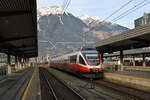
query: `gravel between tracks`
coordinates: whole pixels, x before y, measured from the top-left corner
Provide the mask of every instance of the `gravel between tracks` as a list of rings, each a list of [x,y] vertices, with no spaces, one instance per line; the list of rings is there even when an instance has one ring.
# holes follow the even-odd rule
[[[95,83],[94,83],[95,79],[93,82],[95,85],[94,84],[94,88],[91,88],[91,86],[90,82],[87,82],[87,79],[82,79],[70,74],[55,69],[49,68],[48,70],[60,79],[73,88],[75,88],[73,89],[79,92],[77,93],[79,93],[87,99],[90,100],[139,100],[143,99],[132,95],[129,95],[129,94],[125,92],[117,91],[116,90],[109,87],[104,86],[103,84],[99,85]],[[103,82],[103,80],[96,80],[97,83],[98,82]],[[144,99],[146,100],[150,100],[150,99],[146,98]],[[118,88],[118,86],[113,87],[116,88]],[[111,85],[111,84],[112,83],[108,84]],[[136,93],[138,93],[137,91]]]

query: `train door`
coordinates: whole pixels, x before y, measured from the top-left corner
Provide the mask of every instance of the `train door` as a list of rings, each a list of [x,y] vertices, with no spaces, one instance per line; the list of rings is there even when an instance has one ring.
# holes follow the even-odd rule
[[[79,54],[77,54],[77,57],[76,64],[79,64]]]

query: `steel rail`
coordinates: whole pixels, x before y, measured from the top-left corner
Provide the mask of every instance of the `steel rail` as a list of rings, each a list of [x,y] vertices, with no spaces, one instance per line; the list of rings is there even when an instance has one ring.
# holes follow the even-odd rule
[[[48,69],[40,68],[44,78],[45,79],[48,86],[52,92],[54,97],[55,97],[55,100],[59,100],[57,97],[57,93],[56,93],[54,88],[53,87],[52,83],[50,82],[51,80],[49,80],[50,78],[49,79],[47,78],[48,76],[51,77],[52,80],[52,78],[52,76],[54,80],[56,80],[54,81],[59,83],[63,85],[62,86],[66,87],[67,89],[80,98],[80,100],[87,100],[78,93],[70,87],[65,84],[65,83],[60,80],[54,75],[47,70]]]

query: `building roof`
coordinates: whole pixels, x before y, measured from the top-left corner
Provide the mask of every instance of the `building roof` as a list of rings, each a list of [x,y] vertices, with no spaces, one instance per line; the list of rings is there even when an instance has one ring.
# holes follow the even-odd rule
[[[36,0],[0,0],[0,51],[3,52],[13,55],[20,56],[31,57],[35,57],[38,55],[37,36],[37,29],[36,4]]]

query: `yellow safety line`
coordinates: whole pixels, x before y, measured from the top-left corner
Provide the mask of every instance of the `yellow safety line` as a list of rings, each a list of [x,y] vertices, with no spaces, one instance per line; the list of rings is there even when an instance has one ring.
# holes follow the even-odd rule
[[[35,75],[34,76],[35,72],[36,71],[34,71],[28,85],[26,89],[22,98],[22,100],[25,100],[28,92],[31,86],[32,81]]]

